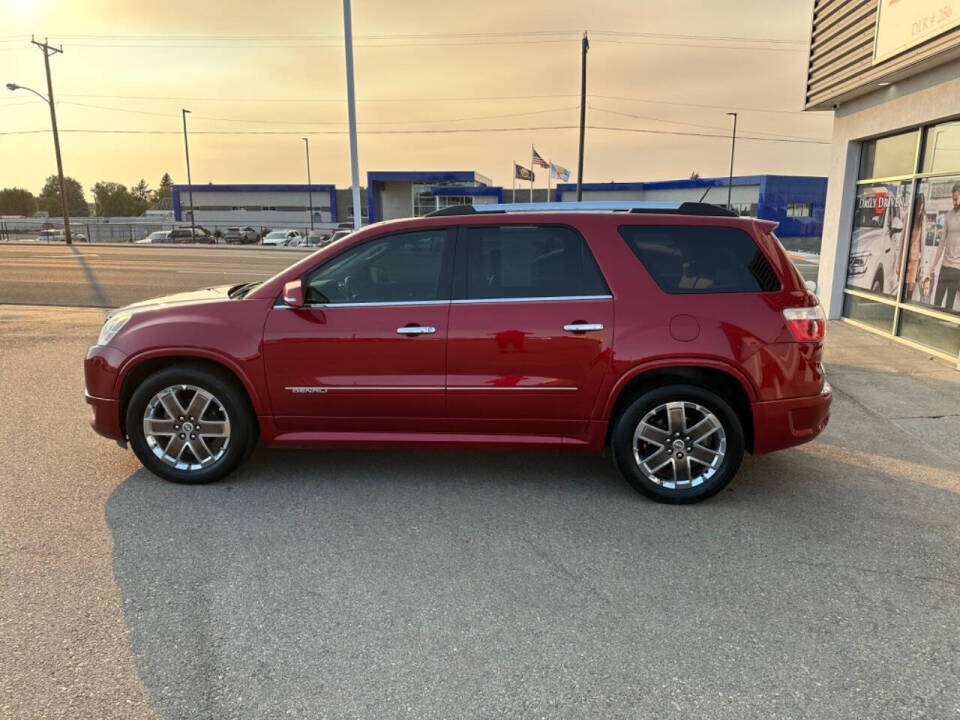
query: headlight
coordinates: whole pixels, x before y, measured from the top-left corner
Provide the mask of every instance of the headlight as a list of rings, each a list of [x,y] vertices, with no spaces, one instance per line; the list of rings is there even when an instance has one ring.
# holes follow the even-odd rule
[[[129,320],[132,316],[132,312],[120,312],[107,319],[101,330],[97,341],[97,345],[103,346],[108,344],[110,341]]]

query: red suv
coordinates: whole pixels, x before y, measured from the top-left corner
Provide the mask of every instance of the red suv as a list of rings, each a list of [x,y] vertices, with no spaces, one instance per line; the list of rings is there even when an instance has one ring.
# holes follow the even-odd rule
[[[264,282],[213,288],[138,303],[111,313],[85,362],[86,391],[95,431],[132,448],[146,468],[168,480],[190,483],[210,482],[232,472],[259,440],[268,446],[404,445],[610,449],[621,473],[639,491],[658,500],[679,503],[700,500],[722,489],[736,473],[744,452],[765,453],[812,440],[827,424],[831,395],[821,364],[824,313],[773,233],[775,222],[742,218],[706,204],[563,204],[457,207],[423,218],[377,223],[324,248]]]

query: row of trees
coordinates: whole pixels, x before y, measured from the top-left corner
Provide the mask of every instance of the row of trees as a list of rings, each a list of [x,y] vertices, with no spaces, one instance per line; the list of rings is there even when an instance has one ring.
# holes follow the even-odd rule
[[[98,182],[91,188],[94,199],[94,214],[101,217],[138,216],[158,200],[172,195],[172,179],[169,173],[164,173],[156,190],[151,189],[148,183],[143,179],[130,188],[120,183],[105,181]],[[46,211],[50,217],[62,217],[58,176],[52,175],[47,178],[40,195],[36,196],[28,190],[16,187],[0,189],[0,215],[14,215],[31,216],[40,211]],[[67,176],[64,182],[69,215],[73,217],[85,217],[91,214],[81,184],[74,178]]]

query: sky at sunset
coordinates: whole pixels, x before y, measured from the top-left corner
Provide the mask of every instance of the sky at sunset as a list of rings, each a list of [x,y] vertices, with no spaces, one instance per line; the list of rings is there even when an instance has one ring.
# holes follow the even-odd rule
[[[509,188],[513,160],[529,165],[531,142],[541,155],[575,172],[580,74],[579,34],[590,31],[587,130],[584,181],[636,181],[728,173],[730,110],[739,110],[736,173],[826,174],[829,144],[746,139],[756,137],[826,141],[830,136],[831,114],[800,113],[812,0],[589,0],[486,0],[472,4],[414,0],[353,0],[361,174],[369,170],[477,170]],[[64,53],[51,58],[65,172],[88,188],[101,179],[133,185],[143,176],[154,187],[164,171],[186,182],[180,108],[188,107],[193,183],[305,183],[303,136],[310,136],[313,181],[349,185],[341,0],[123,2],[118,0],[0,0],[0,187],[23,186],[37,193],[55,166],[47,105],[25,91],[9,92],[1,85],[12,82],[46,92],[42,53],[30,43],[30,34],[63,45]]]

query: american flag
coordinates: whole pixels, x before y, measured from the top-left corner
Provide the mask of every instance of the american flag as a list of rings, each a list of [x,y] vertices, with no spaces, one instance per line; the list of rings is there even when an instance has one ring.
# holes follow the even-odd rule
[[[540,156],[535,149],[532,149],[532,164],[549,170],[549,163]]]

